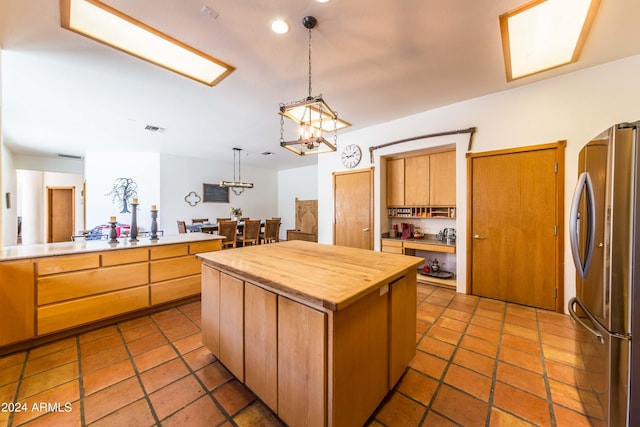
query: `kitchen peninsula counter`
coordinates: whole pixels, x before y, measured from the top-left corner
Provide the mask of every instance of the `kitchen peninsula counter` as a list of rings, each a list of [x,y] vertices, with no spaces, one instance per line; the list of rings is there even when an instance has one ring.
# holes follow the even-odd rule
[[[197,255],[202,261],[202,326],[203,342],[236,377],[251,389],[288,425],[348,426],[362,425],[398,380],[415,354],[416,310],[416,281],[415,268],[423,262],[422,258],[300,241],[289,241]]]
[[[160,236],[158,240],[153,241],[147,237],[140,237],[137,242],[130,242],[128,238],[118,238],[119,242],[115,244],[111,244],[106,240],[98,240],[76,241],[25,245],[7,246],[0,249],[0,262],[5,261],[75,254],[105,251],[113,251],[125,249],[160,246],[182,243],[192,243],[205,241],[218,240],[222,241],[223,237],[204,233],[183,233],[183,234]]]
[[[13,246],[0,249],[0,354],[9,351],[11,347],[26,347],[44,340],[53,334],[61,335],[102,322],[119,318],[200,296],[201,264],[195,253],[220,250],[222,237],[202,233],[189,233],[172,236],[163,236],[156,240],[145,238],[133,243],[124,238],[113,244],[103,241],[66,242],[46,244]]]

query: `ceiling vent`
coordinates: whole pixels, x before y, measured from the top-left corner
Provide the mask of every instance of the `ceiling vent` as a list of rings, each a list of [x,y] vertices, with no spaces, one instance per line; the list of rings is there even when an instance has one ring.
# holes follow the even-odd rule
[[[166,129],[164,128],[152,125],[146,125],[145,128],[145,130],[156,133],[156,132],[163,133]]]
[[[83,157],[81,156],[68,154],[58,153],[57,156],[61,158],[64,158],[78,160],[82,160]]]

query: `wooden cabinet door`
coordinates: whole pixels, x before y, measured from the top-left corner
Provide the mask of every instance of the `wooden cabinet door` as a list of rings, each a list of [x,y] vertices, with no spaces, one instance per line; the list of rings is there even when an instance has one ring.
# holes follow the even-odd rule
[[[202,265],[202,283],[201,298],[202,312],[201,316],[202,326],[202,343],[211,351],[213,355],[219,358],[220,350],[220,272],[210,267]]]
[[[34,262],[15,261],[17,262],[0,262],[0,346],[32,338],[35,334],[34,309],[35,311],[34,280],[35,267]]]
[[[423,155],[421,156],[409,157],[405,159],[405,170],[404,174],[405,188],[404,192],[405,206],[426,206],[429,204],[430,190],[430,155]]]
[[[277,295],[249,283],[245,283],[245,384],[266,404],[276,413],[278,409],[277,388],[278,381],[277,326]]]
[[[387,162],[387,206],[403,206],[405,203],[405,177],[404,173],[405,167],[404,159],[389,159]]]
[[[333,360],[329,395],[332,402],[332,417],[328,424],[335,427],[365,426],[367,420],[388,392],[389,368],[389,306],[388,293],[384,287],[372,292],[344,308],[333,313],[333,329],[329,339],[333,341],[330,349]],[[415,350],[415,328],[414,330],[412,346]],[[405,308],[411,312],[410,307]]]
[[[281,296],[278,296],[278,416],[289,426],[327,426],[327,421],[327,325],[326,314]]]
[[[446,151],[448,152],[435,153],[430,155],[430,163],[429,178],[430,188],[428,205],[435,206],[456,206],[456,166],[455,151]]]
[[[414,357],[416,353],[415,341],[416,333],[416,274],[410,274],[401,278],[390,284],[390,336],[389,352],[389,389],[393,388],[404,372],[406,367]]]
[[[220,352],[219,359],[239,381],[244,382],[244,281],[224,273],[220,273],[220,319],[225,319],[220,324]]]

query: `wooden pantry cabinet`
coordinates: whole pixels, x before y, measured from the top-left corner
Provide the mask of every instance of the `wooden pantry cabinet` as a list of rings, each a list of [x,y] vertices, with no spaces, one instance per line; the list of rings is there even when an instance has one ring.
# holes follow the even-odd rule
[[[387,207],[402,207],[407,208],[418,207],[423,208],[422,213],[433,207],[455,207],[456,186],[455,159],[455,150],[439,152],[408,157],[387,159]],[[448,213],[446,217],[451,217],[449,211],[443,211]],[[408,215],[393,215],[389,216],[410,216]],[[422,214],[416,216],[431,217]]]

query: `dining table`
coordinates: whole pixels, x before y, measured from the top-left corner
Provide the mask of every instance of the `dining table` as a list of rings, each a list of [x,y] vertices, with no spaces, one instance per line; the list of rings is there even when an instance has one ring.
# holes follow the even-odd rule
[[[215,234],[218,230],[218,223],[204,223],[200,224],[185,225],[189,232],[202,232],[211,234]],[[242,234],[244,226],[244,221],[238,221],[238,234]],[[261,228],[265,226],[265,221],[261,219]]]

